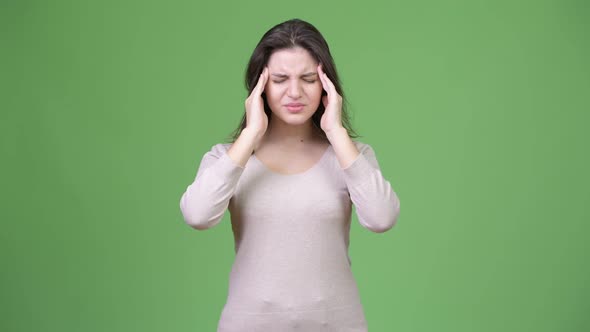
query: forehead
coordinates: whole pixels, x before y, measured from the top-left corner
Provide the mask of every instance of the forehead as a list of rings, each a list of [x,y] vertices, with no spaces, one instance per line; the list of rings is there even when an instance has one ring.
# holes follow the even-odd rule
[[[308,51],[300,47],[283,49],[273,52],[270,57],[268,63],[269,69],[282,72],[295,74],[304,72],[313,69],[317,66],[317,63]]]

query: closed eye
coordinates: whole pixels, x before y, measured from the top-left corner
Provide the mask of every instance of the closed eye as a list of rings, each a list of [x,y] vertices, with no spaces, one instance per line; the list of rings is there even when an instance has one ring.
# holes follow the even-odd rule
[[[314,83],[318,80],[304,80],[305,82],[310,83]],[[287,80],[282,80],[280,81],[273,81],[273,82],[278,84],[281,83],[285,82]]]

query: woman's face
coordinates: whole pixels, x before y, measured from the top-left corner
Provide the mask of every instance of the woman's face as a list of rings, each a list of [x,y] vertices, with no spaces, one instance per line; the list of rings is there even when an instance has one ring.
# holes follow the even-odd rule
[[[267,65],[269,69],[270,76],[264,91],[266,95],[267,101],[273,113],[273,117],[277,117],[284,122],[290,124],[303,124],[314,114],[318,107],[321,100],[323,88],[318,76],[317,69],[318,64],[308,51],[300,47],[277,50],[271,54]],[[289,104],[298,104],[303,106],[289,106]]]

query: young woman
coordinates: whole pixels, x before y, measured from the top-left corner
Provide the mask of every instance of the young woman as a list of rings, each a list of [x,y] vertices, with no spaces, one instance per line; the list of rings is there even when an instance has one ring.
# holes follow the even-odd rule
[[[199,231],[218,225],[226,209],[230,210],[236,257],[230,274],[227,300],[218,323],[218,331],[367,331],[367,325],[357,286],[351,270],[351,261],[348,253],[351,212],[354,204],[360,225],[375,233],[384,232],[395,225],[400,211],[400,201],[388,181],[383,177],[374,151],[370,145],[351,139],[353,135],[343,101],[343,94],[329,47],[320,32],[311,24],[297,18],[274,26],[262,38],[251,56],[246,73],[246,87],[249,92],[241,125],[234,134],[232,142],[215,144],[202,158],[196,177],[181,197],[180,206],[185,222]]]

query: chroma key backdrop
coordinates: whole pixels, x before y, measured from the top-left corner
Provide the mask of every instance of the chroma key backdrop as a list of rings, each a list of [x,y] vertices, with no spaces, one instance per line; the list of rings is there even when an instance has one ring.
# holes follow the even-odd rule
[[[401,210],[396,226],[380,235],[362,228],[353,209],[350,239],[351,264],[371,332],[523,332],[590,332],[590,268],[589,263],[590,141],[590,5],[585,1],[564,0],[480,1],[212,1],[64,1],[5,0],[0,3],[0,112],[1,204],[0,259],[1,265],[0,330],[8,332],[214,331],[227,295],[228,277],[235,254],[229,211],[216,227],[201,232],[185,224],[178,205],[182,194],[195,177],[201,158],[214,145],[223,141],[239,123],[245,107],[244,71],[251,53],[264,32],[282,21],[298,17],[317,26],[328,42],[346,94],[353,127],[375,151],[383,173],[401,199]]]

